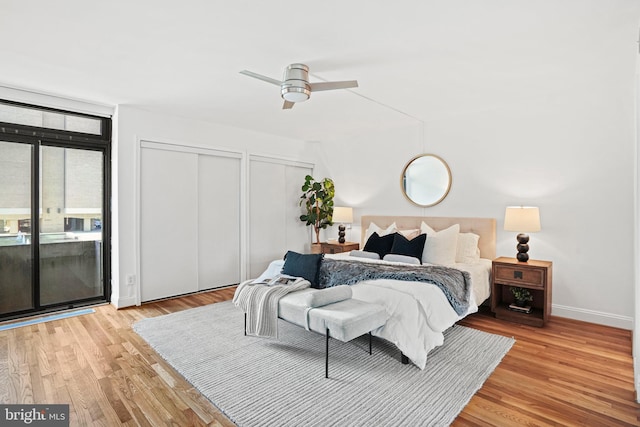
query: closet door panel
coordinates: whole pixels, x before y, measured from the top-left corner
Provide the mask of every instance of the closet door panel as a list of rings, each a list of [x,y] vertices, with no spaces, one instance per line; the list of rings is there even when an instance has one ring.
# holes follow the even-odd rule
[[[260,275],[272,260],[283,257],[286,244],[285,230],[286,204],[287,203],[283,189],[285,188],[285,166],[281,164],[251,160],[250,165],[250,172],[249,231],[249,278],[254,278]]]
[[[249,229],[249,277],[257,277],[263,272],[272,260],[282,258],[288,249],[302,253],[308,253],[310,248],[310,229],[299,220],[301,209],[298,203],[302,192],[301,187],[304,181],[304,177],[313,172],[310,167],[298,166],[286,161],[280,163],[272,159],[265,161],[253,159],[250,162]]]
[[[240,269],[240,181],[241,167],[239,158],[199,155],[198,178],[198,289],[201,290],[239,283],[241,274]]]
[[[140,191],[140,276],[141,302],[197,291],[198,258],[197,248],[198,230],[198,213],[196,208],[198,196],[197,180],[198,158],[195,154],[145,148],[141,148]]]
[[[296,166],[287,165],[285,171],[286,176],[284,193],[287,201],[293,201],[293,203],[286,203],[285,221],[286,239],[286,248],[301,253],[310,253],[310,235],[315,240],[315,235],[312,231],[314,227],[306,226],[299,218],[302,213],[304,208],[299,205],[300,197],[302,193],[301,187],[303,186],[305,176],[312,173],[312,169]]]

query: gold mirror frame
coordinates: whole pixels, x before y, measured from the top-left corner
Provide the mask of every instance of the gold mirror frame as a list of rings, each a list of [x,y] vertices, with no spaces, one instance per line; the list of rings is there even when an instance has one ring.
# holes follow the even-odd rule
[[[443,159],[436,155],[432,154],[421,154],[411,159],[405,166],[402,172],[400,182],[401,188],[404,195],[411,203],[421,207],[428,207],[436,205],[442,201],[448,194],[451,187],[452,177],[450,169],[448,165]]]

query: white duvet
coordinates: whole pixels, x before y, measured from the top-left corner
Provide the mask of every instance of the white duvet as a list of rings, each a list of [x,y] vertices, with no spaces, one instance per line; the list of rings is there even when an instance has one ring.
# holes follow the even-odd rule
[[[373,331],[373,335],[383,338],[392,343],[419,368],[424,369],[426,365],[428,352],[444,343],[443,332],[462,318],[478,310],[478,305],[489,297],[489,278],[491,267],[491,260],[481,259],[477,264],[457,264],[448,266],[470,273],[472,289],[471,302],[468,312],[460,317],[450,305],[444,294],[436,285],[420,282],[413,282],[385,279],[379,279],[360,282],[352,286],[353,298],[379,304],[385,307],[390,317],[385,325]],[[324,256],[334,259],[343,259],[358,262],[397,264],[401,263],[352,257],[347,253]],[[284,261],[273,261],[261,277],[269,277],[279,273]]]

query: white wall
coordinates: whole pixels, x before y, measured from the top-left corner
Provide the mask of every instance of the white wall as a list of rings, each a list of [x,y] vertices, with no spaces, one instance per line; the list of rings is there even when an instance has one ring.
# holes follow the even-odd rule
[[[634,178],[635,188],[634,208],[635,226],[634,232],[635,240],[634,250],[635,254],[635,313],[633,339],[634,380],[636,393],[636,400],[640,403],[640,299],[640,196],[640,174],[638,170],[638,165],[640,165],[640,150],[638,146],[640,143],[640,50],[636,56],[635,93],[635,105],[636,133],[635,138],[636,142],[635,151],[635,174]]]
[[[137,152],[138,141],[142,139],[150,141],[175,143],[193,146],[239,151],[247,154],[265,154],[286,159],[306,161],[312,163],[310,156],[305,154],[308,144],[303,142],[200,121],[196,121],[154,113],[130,106],[119,106],[114,123],[114,169],[113,220],[114,234],[112,258],[113,264],[112,293],[112,303],[119,308],[135,304],[137,282],[132,286],[127,285],[126,276],[135,275],[137,270],[137,239],[138,233],[136,221],[137,215],[137,169],[138,165]]]
[[[316,175],[333,177],[336,185],[336,205],[353,206],[357,222],[362,214],[382,214],[495,217],[498,221],[497,256],[516,256],[516,233],[503,231],[503,216],[506,205],[532,205],[540,207],[542,231],[531,235],[529,255],[534,259],[553,261],[553,314],[603,324],[632,329],[634,314],[634,193],[635,159],[634,84],[635,52],[618,52],[611,70],[582,70],[582,74],[561,90],[557,81],[547,93],[543,88],[537,97],[522,99],[506,94],[494,100],[492,110],[473,112],[425,124],[425,137],[421,135],[421,124],[417,121],[402,128],[321,142],[314,147],[320,152]],[[452,190],[442,204],[429,208],[416,208],[401,195],[400,174],[407,161],[421,152],[438,154],[449,164],[453,178]],[[351,240],[359,241],[359,229],[356,223],[349,236]],[[327,235],[338,234],[335,229]]]

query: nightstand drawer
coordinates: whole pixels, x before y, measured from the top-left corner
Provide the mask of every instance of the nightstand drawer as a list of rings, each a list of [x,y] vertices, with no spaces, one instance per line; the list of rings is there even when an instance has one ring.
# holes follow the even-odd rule
[[[359,243],[349,242],[342,243],[334,242],[321,242],[321,253],[328,254],[335,254],[339,253],[348,252],[359,249]]]
[[[494,281],[507,284],[520,285],[525,285],[532,288],[539,289],[544,289],[545,285],[544,281],[545,279],[546,269],[541,269],[528,267],[526,268],[520,268],[516,266],[496,265],[494,267]]]

